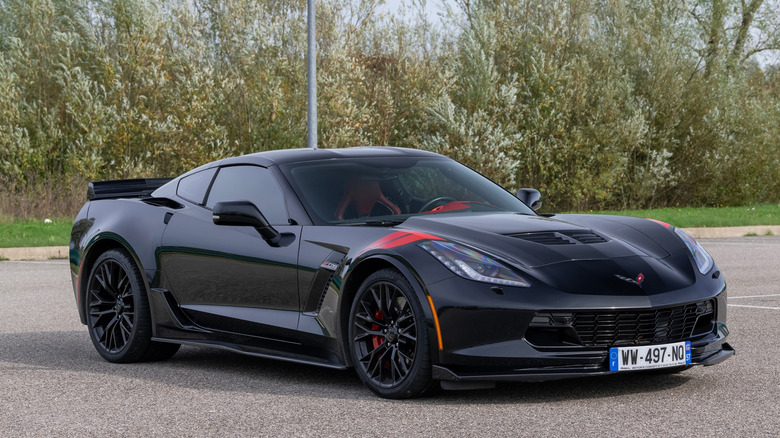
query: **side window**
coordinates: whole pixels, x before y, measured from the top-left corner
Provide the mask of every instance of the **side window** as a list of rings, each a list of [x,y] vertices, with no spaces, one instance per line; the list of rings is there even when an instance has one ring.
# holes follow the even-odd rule
[[[182,198],[199,205],[202,205],[207,191],[216,170],[216,168],[213,168],[189,175],[179,180],[176,194]]]
[[[271,225],[289,225],[289,217],[282,192],[271,172],[265,168],[254,166],[232,166],[221,168],[216,177],[208,196],[206,204],[207,208],[213,208],[217,202],[247,200],[255,204]]]

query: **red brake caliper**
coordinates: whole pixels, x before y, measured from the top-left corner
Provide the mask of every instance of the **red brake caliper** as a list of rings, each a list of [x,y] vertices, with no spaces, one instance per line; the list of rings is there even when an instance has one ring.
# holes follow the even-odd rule
[[[385,340],[385,336],[373,335],[372,337],[372,341],[374,349],[378,348]],[[384,321],[384,316],[379,308],[374,315],[375,319],[380,321]],[[371,329],[375,331],[379,329],[379,325],[373,323]]]

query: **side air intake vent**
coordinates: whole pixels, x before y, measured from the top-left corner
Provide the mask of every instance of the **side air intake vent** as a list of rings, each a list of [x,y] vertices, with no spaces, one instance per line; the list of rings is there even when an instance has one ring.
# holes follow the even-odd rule
[[[589,231],[571,231],[539,232],[511,234],[509,236],[544,245],[561,245],[584,244],[593,244],[607,242],[607,239],[588,230]]]
[[[327,292],[333,280],[333,272],[325,269],[320,269],[314,277],[310,286],[308,296],[303,309],[303,313],[311,315],[317,314],[321,308]]]
[[[336,273],[340,266],[345,253],[337,251],[332,251],[322,262],[319,269],[315,273],[311,281],[305,302],[302,311],[302,313],[308,316],[316,316],[320,311],[329,293],[338,293],[338,289],[331,291],[334,286],[334,280]],[[338,288],[340,283],[334,287]]]

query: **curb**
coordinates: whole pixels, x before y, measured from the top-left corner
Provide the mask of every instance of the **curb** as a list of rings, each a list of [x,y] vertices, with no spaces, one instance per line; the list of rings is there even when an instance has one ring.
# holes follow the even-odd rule
[[[749,234],[762,236],[767,235],[780,236],[780,225],[772,226],[753,226],[731,227],[689,228],[682,228],[688,233],[696,239],[727,238],[743,237]],[[0,260],[6,259],[12,261],[31,261],[57,259],[68,259],[69,249],[67,246],[50,246],[48,247],[18,248],[0,248]]]
[[[45,247],[17,248],[0,248],[0,260],[6,259],[10,261],[26,261],[35,260],[33,261],[56,259],[67,259],[69,254],[69,247],[65,246],[49,246]]]
[[[750,235],[759,235],[757,236],[771,235],[780,236],[780,225],[775,225],[771,226],[751,226],[729,227],[688,228],[682,229],[697,239],[724,238],[743,237]]]

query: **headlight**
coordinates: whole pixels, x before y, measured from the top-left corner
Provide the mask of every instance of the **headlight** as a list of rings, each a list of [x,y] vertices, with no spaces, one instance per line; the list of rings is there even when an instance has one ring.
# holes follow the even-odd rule
[[[441,241],[427,241],[417,245],[432,255],[453,272],[462,277],[482,282],[508,286],[529,287],[529,282],[499,262],[481,253],[466,247],[451,242]]]
[[[705,250],[694,238],[684,231],[679,228],[675,228],[675,232],[685,244],[695,259],[699,271],[703,274],[707,273],[711,269],[714,264],[712,257]]]

